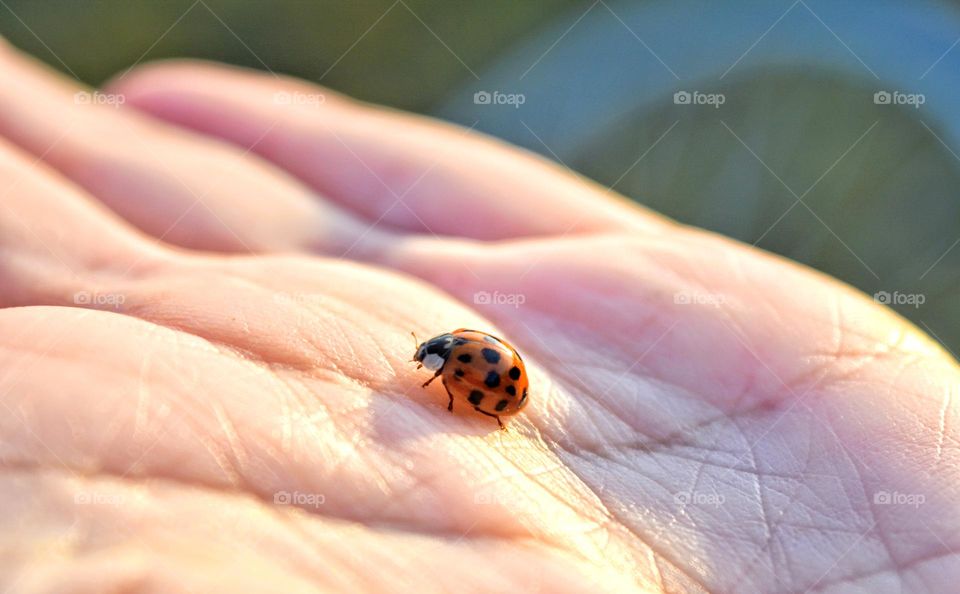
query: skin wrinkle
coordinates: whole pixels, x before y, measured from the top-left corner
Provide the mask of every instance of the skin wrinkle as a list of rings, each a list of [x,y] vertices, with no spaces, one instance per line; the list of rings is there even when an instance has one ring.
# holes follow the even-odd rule
[[[181,418],[185,419],[188,421],[194,421],[196,420],[190,412],[192,407],[185,406],[183,410],[183,414]],[[42,354],[44,359],[49,359],[58,356],[54,353],[50,352],[49,348],[46,353]],[[204,432],[195,428],[194,429],[194,435],[198,437]],[[178,401],[172,398],[169,402],[172,404]],[[14,388],[10,387],[5,394],[7,394]],[[0,343],[0,350],[5,346]],[[58,458],[59,462],[63,463],[63,461]],[[40,360],[39,356],[34,360]],[[153,443],[156,445],[157,441]]]
[[[602,455],[602,450],[613,449],[617,447],[623,447],[649,453],[655,453],[663,449],[686,445],[695,448],[703,448],[703,445],[696,442],[680,441],[675,439],[682,436],[698,434],[703,429],[724,421],[731,422],[738,416],[747,417],[766,413],[777,412],[777,409],[771,409],[765,402],[750,408],[719,415],[678,430],[661,438],[655,438],[644,441],[616,442],[595,445],[588,442],[575,445],[571,442],[561,440],[557,443],[572,452],[584,451]]]
[[[201,420],[196,418],[192,413],[192,408],[185,405],[179,417],[186,420],[194,421],[201,424],[193,428],[194,435],[201,436],[205,434],[206,427],[203,425]],[[215,443],[211,440],[206,438],[199,438],[200,443],[204,444],[210,452],[212,456],[223,464],[224,459],[219,447],[212,445]],[[258,490],[251,488],[250,492],[254,493],[265,502],[270,501]],[[233,474],[240,477],[245,476],[235,466]],[[179,478],[167,473],[163,473],[158,476],[164,476],[171,479]],[[225,467],[225,477],[231,476],[230,466]],[[234,488],[244,489],[243,484],[233,484]],[[189,484],[196,485],[201,484],[190,480]],[[171,403],[178,402],[175,400],[170,400]],[[308,509],[307,511],[314,512]]]
[[[799,377],[789,381],[788,385],[794,385],[799,386],[806,382],[806,377]],[[816,380],[812,385],[806,388],[808,390],[812,389],[820,380],[822,377]],[[821,367],[819,365],[814,367],[812,371],[817,371],[825,368],[826,366]],[[582,384],[583,382],[578,374],[574,373],[574,377]],[[554,357],[559,360],[562,361],[562,358]],[[565,363],[564,368],[566,369]]]
[[[280,415],[283,431],[300,436],[300,445],[309,446],[311,437],[319,438],[338,431],[341,424],[336,419],[338,413],[344,417],[363,412],[363,408],[352,408],[341,411],[333,411],[323,399],[317,397],[320,389],[309,389],[306,382],[298,374],[278,374],[281,384],[285,386],[283,404],[284,413]],[[342,380],[343,376],[333,375],[328,379],[314,378],[316,382],[325,386],[331,386],[337,383],[346,383],[347,387],[365,389],[357,384],[351,384]],[[293,431],[294,416],[307,419],[310,423],[296,423],[300,430]],[[292,458],[295,452],[292,448],[280,452]],[[311,422],[315,419],[322,421],[322,425],[316,426]]]
[[[767,490],[788,497],[790,502],[788,506],[784,507],[778,515],[783,525],[797,527],[806,527],[811,529],[836,532],[855,532],[856,530],[847,530],[841,526],[827,525],[831,523],[836,524],[838,517],[825,514],[812,504],[801,504],[803,509],[811,521],[816,515],[821,523],[817,525],[804,525],[792,521],[788,521],[785,516],[788,511],[795,511],[794,505],[801,501],[797,495],[801,489],[807,488],[807,493],[818,499],[820,503],[827,503],[826,499],[817,494],[817,491],[802,483],[802,477],[790,478],[797,483],[791,492],[787,493],[769,485],[766,486]],[[764,474],[763,477],[784,478],[780,475]],[[827,478],[836,479],[839,485],[843,487],[842,482],[836,476],[827,476]]]
[[[137,318],[152,322],[163,327],[193,335],[205,340],[218,348],[232,353],[245,360],[262,364],[274,370],[288,370],[308,373],[316,371],[318,358],[314,357],[309,358],[303,357],[303,364],[294,364],[289,361],[272,360],[252,347],[240,347],[234,342],[229,342],[222,340],[207,332],[203,332],[201,327],[193,326],[189,327],[174,323],[165,317],[161,322],[157,317],[146,312],[131,311],[130,314]],[[345,375],[342,369],[338,367],[334,360],[328,359],[323,359],[332,364],[331,371]],[[249,326],[241,320],[248,335],[252,335]],[[229,280],[247,280],[237,276],[231,276]],[[254,285],[258,289],[267,291],[266,287],[261,285]],[[350,341],[341,340],[340,343],[350,345]],[[345,338],[346,334],[341,331],[341,338]],[[315,319],[320,320],[320,315],[314,315]],[[314,347],[316,346],[309,341],[304,341]],[[352,357],[356,357],[356,353],[353,353]],[[301,308],[301,312],[307,308]],[[337,322],[331,318],[330,321]]]
[[[654,544],[657,540],[644,536],[624,520],[620,515],[607,505],[603,505],[606,512],[610,514],[610,518],[625,529],[629,533],[634,535],[639,542],[643,542],[647,547],[658,555],[666,562],[682,571],[683,575],[694,582],[705,590],[708,590],[706,583],[701,581],[700,576],[697,575],[688,568],[684,570],[685,564],[679,563],[678,559],[669,557],[664,555],[662,549],[657,549]],[[610,461],[620,465],[626,466],[626,464],[613,458],[606,458]],[[672,493],[673,490],[664,485],[661,485],[667,493]],[[601,501],[600,494],[592,487],[595,496]],[[557,446],[564,447],[558,443]],[[575,455],[577,452],[570,452]]]
[[[244,469],[249,465],[249,457],[245,449],[239,442],[239,433],[229,414],[221,404],[214,400],[209,404],[216,418],[220,432],[226,439],[226,446],[220,457],[227,464],[221,465],[225,474],[230,477],[231,483],[243,489],[244,487],[240,482],[247,473]]]
[[[626,470],[636,470],[635,468],[628,465],[606,451],[613,448],[582,448],[566,449],[570,446],[558,443],[557,446],[561,449],[571,454],[576,457],[584,458],[588,455],[596,456],[619,465],[624,466]],[[642,453],[650,453],[645,450],[639,449],[637,450]],[[666,467],[661,465],[661,468],[666,471]],[[656,456],[653,461],[657,461]]]
[[[285,456],[289,457],[293,450],[294,428],[294,412],[291,406],[291,401],[296,399],[296,395],[290,383],[289,379],[282,382],[284,389],[280,391],[279,399],[281,426],[281,438],[279,446],[280,453]]]
[[[140,367],[137,394],[137,403],[134,413],[133,436],[142,435],[147,424],[147,414],[150,402],[153,394],[143,379],[149,374],[153,351],[148,349],[144,354]]]
[[[676,555],[672,555],[667,553],[666,549],[658,548],[654,541],[644,540],[641,534],[629,526],[621,516],[615,511],[611,510],[612,516],[615,521],[626,529],[628,533],[632,534],[660,559],[671,566],[676,567],[681,574],[688,580],[692,582],[705,591],[710,591],[702,576],[689,568],[688,564],[680,562]]]
[[[223,456],[220,447],[206,437],[208,427],[196,410],[193,402],[189,397],[190,390],[182,391],[168,391],[167,405],[173,410],[179,407],[180,411],[176,418],[182,422],[181,427],[192,433],[191,437],[202,446],[223,472],[223,481],[219,481],[215,478],[209,483],[213,485],[219,484],[238,487],[236,480],[242,477],[232,474],[222,461]],[[149,453],[167,437],[168,433],[164,431],[163,435],[155,439],[140,455],[120,476],[131,474],[135,476],[143,476],[142,472],[133,468],[143,462]],[[196,458],[188,453],[184,453],[183,463]],[[170,468],[178,468],[180,460],[177,464],[169,465]],[[177,398],[178,393],[181,397]]]
[[[756,471],[757,490],[761,497],[761,504],[764,508],[764,525],[766,533],[766,541],[758,549],[756,557],[748,564],[747,569],[735,578],[733,582],[738,587],[752,572],[752,566],[768,549],[772,548],[774,541],[777,537],[779,527],[785,520],[785,513],[792,508],[794,502],[798,499],[797,495],[804,484],[799,481],[789,495],[787,503],[782,506],[780,511],[771,523],[766,510],[765,500],[762,495],[765,489],[772,489],[762,483],[762,478],[768,474]],[[809,446],[812,436],[812,424],[808,433],[808,444],[806,460],[803,468],[809,468],[812,450]],[[775,561],[771,555],[771,563],[775,568]]]
[[[753,440],[745,439],[750,454],[751,464],[754,470],[752,474],[754,479],[754,489],[761,514],[759,523],[764,527],[764,537],[768,543],[772,537],[772,533],[764,489],[758,469],[757,456],[755,448],[756,444]],[[737,576],[733,579],[731,591],[738,591],[743,581],[752,573],[756,563],[764,556],[767,546],[762,544],[757,550],[752,560],[743,565]],[[731,423],[736,426],[742,436],[746,437],[745,431],[736,420],[732,418]],[[771,557],[771,564],[775,563]]]
[[[943,448],[943,444],[945,439],[947,426],[947,416],[951,407],[950,406],[953,400],[953,388],[947,387],[943,405],[940,409],[938,416],[938,431],[936,447],[936,451],[935,466],[939,465],[942,460]]]
[[[543,358],[543,349],[530,349],[526,352],[532,351],[537,354],[537,358],[547,361],[555,361],[561,364],[564,370],[572,376],[581,386],[575,390],[584,398],[590,398],[591,406],[581,408],[579,416],[590,420],[594,425],[594,434],[602,435],[607,433],[602,431],[594,418],[595,415],[591,414],[593,407],[598,406],[607,413],[608,418],[617,420],[635,432],[641,432],[639,428],[624,420],[624,415],[614,413],[607,403],[600,399],[591,397],[592,389],[580,378],[585,377],[596,377],[595,371],[601,369],[589,367],[587,373],[578,373],[572,370],[569,365],[542,341],[541,342],[551,357]],[[571,395],[566,398],[572,402],[579,403],[580,398],[575,398]],[[576,364],[580,367],[587,366],[582,360]],[[618,375],[618,381],[623,378]]]
[[[875,508],[869,505],[870,499],[867,492],[866,486],[867,484],[864,479],[859,464],[864,464],[860,458],[852,456],[843,445],[829,424],[824,423],[824,425],[831,433],[837,441],[836,442],[846,457],[847,466],[853,469],[863,490],[862,495],[862,499],[870,515],[871,523],[866,533],[868,536],[876,530],[876,536],[885,549],[887,557],[887,562],[893,567],[897,567],[897,562],[893,555],[890,547],[882,528],[878,529],[879,521]],[[826,574],[820,577],[818,581],[821,580],[836,569],[836,566],[830,568]]]
[[[641,441],[617,442],[609,442],[609,447],[623,447],[639,450],[650,453],[655,453],[664,448],[669,448],[680,446],[700,447],[698,443],[679,439],[686,436],[698,434],[702,430],[723,422],[730,421],[737,416],[748,417],[762,413],[777,412],[778,408],[772,408],[765,401],[748,408],[720,414],[681,428],[659,438],[651,438],[647,436]],[[588,451],[597,446],[588,442],[575,447]]]
[[[614,522],[619,527],[623,528],[619,522],[615,522],[614,518],[610,513],[597,493],[584,483],[578,480],[574,480],[575,475],[568,475],[564,473],[563,476],[569,479],[581,487],[589,490],[593,493],[595,501],[599,504],[602,516],[593,520],[599,530],[606,522]],[[556,492],[540,481],[536,480],[537,475],[532,475],[527,473],[526,477],[532,480],[548,493],[550,494],[553,499],[576,513],[579,509],[574,502],[567,501]],[[501,461],[512,465],[517,471],[519,476],[524,476],[524,470],[510,457],[504,457]],[[559,470],[567,469],[558,459],[556,469]],[[576,554],[575,550],[569,549],[572,554]],[[560,547],[560,542],[555,544]]]
[[[899,581],[902,590],[905,585],[905,580],[901,573],[909,570],[915,566],[920,565],[941,559],[947,557],[954,557],[958,554],[951,551],[943,551],[924,556],[897,567],[883,567],[872,569],[838,578],[832,581],[822,581],[811,591],[821,591],[831,586],[839,584],[850,583],[880,574],[885,573],[889,573]]]
[[[593,423],[596,430],[594,435],[608,435],[611,433],[600,430],[599,421],[594,418],[602,415],[594,415],[593,410],[599,408],[604,417],[618,421],[622,425],[627,429],[633,433],[644,433],[640,427],[629,422],[628,420],[624,419],[624,415],[615,411],[610,404],[601,399],[592,396],[590,388],[580,392],[581,398],[590,400],[590,405],[584,405],[580,407],[580,416],[588,418]],[[591,368],[591,371],[586,374],[587,377],[596,377],[598,371],[606,371],[599,368]],[[624,379],[622,376],[618,376],[617,381]],[[636,378],[646,377],[638,374]],[[559,435],[558,438],[562,439],[563,435]],[[633,373],[628,370],[628,374]],[[580,400],[575,400],[579,404]],[[581,362],[580,366],[584,366]]]
[[[846,336],[844,332],[845,325],[843,321],[843,310],[839,299],[830,299],[830,312],[833,319],[830,326],[832,333],[831,337],[835,347],[834,353],[839,354],[847,351],[844,347],[846,340]],[[874,343],[870,343],[874,349],[878,346]]]
[[[812,391],[812,388],[817,386],[830,375],[830,381],[835,384],[847,379],[852,378],[872,363],[880,363],[882,359],[892,357],[891,352],[887,350],[880,350],[856,356],[859,364],[850,369],[845,369],[837,374],[831,374],[831,370],[837,369],[840,361],[847,360],[855,358],[849,353],[838,351],[828,355],[829,359],[813,366],[808,373],[794,379],[794,383],[800,385],[804,384],[814,375],[821,371],[820,376],[815,379],[810,387],[806,388],[806,392]],[[890,346],[896,349],[896,344]]]

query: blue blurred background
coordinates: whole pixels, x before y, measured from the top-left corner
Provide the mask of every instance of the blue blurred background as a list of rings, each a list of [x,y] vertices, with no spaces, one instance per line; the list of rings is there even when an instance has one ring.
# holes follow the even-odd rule
[[[676,0],[637,2],[550,0],[455,2],[436,0],[330,1],[162,0],[3,0],[0,4],[0,35],[62,70],[93,85],[136,63],[168,57],[199,57],[300,76],[367,100],[438,116],[494,134],[551,158],[679,221],[710,229],[808,264],[855,285],[910,319],[955,353],[960,349],[960,110],[960,5],[944,1],[823,0],[715,2]]]

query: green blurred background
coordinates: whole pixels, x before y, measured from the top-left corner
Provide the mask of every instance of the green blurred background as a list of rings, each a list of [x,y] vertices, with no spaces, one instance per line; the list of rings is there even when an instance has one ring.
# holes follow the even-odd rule
[[[459,2],[435,0],[332,1],[156,0],[3,0],[0,4],[0,35],[50,64],[94,85],[134,64],[169,57],[199,57],[299,76],[369,101],[435,115],[471,125],[548,156],[680,221],[714,230],[821,269],[874,295],[922,295],[923,305],[892,304],[954,353],[960,350],[960,246],[960,118],[953,111],[960,93],[960,55],[957,4],[948,2],[677,2],[611,2],[556,0]],[[874,104],[873,93],[884,88],[927,93],[924,109]],[[469,99],[477,89],[526,93],[523,109],[477,105]],[[671,94],[680,88],[725,94],[723,109],[677,105]]]
[[[94,85],[140,61],[185,56],[199,57],[299,76],[371,101],[427,112],[456,85],[472,76],[456,56],[478,72],[506,46],[557,15],[562,9],[584,3],[571,0],[452,2],[440,0],[340,0],[336,1],[168,0],[5,0],[0,7],[0,33],[16,45]],[[454,54],[446,50],[443,43],[455,45]]]

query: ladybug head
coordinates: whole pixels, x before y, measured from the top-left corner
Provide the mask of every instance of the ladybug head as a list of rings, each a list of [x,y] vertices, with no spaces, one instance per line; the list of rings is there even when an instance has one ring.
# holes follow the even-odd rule
[[[435,337],[425,342],[419,344],[413,360],[432,371],[436,371],[443,367],[450,355],[454,340],[452,334],[444,334]]]

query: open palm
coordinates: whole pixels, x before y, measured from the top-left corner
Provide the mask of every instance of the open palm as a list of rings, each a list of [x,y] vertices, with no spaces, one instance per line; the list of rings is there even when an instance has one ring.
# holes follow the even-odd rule
[[[337,591],[843,591],[943,591],[958,578],[957,367],[937,346],[905,322],[834,280],[722,238],[675,225],[533,157],[452,127],[363,105],[296,81],[203,64],[156,64],[120,77],[105,94],[89,94],[6,48],[0,57],[0,431],[2,438],[0,586],[17,591]],[[504,431],[465,405],[448,413],[444,388],[410,363],[413,331],[423,338],[463,326],[503,335],[524,354],[531,377],[531,404]]]

